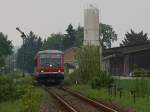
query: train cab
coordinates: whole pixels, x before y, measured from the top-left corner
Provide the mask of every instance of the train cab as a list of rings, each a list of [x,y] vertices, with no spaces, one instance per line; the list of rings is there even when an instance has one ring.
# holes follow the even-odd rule
[[[35,73],[34,75],[38,81],[42,83],[47,82],[62,82],[64,79],[64,55],[62,51],[54,50],[46,50],[42,51],[39,51],[36,56],[35,59]]]

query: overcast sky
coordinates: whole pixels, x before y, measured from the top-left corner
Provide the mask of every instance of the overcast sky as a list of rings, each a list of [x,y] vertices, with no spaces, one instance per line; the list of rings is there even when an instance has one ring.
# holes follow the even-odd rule
[[[0,0],[0,32],[4,32],[3,33],[8,35],[9,40],[12,40],[14,45],[17,46],[22,44],[22,39],[21,41],[20,35],[15,29],[18,25],[25,33],[29,33],[31,30],[43,38],[45,38],[51,34],[52,33],[63,32],[64,34],[66,27],[67,29],[68,24],[73,24],[76,28],[79,24],[83,26],[83,14],[84,8],[88,3],[92,3],[93,2],[99,7],[100,11],[100,21],[106,24],[111,24],[114,29],[118,35],[118,37],[120,42],[123,38],[125,33],[131,29],[131,28],[137,31],[143,30],[146,33],[150,33],[150,1],[148,0]]]

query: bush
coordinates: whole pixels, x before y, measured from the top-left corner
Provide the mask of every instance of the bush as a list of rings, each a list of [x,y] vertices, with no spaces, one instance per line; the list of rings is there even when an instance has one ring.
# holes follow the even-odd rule
[[[7,76],[1,75],[0,78],[0,102],[5,101],[9,99],[13,100],[16,96],[15,92],[13,91],[16,91],[15,84],[14,84],[12,79],[11,78]]]
[[[100,71],[100,60],[99,51],[99,47],[90,45],[86,45],[88,46],[83,46],[80,50],[77,55],[77,62],[79,66],[78,73],[81,81],[86,84],[87,83],[94,77],[92,76],[96,76]]]
[[[33,86],[33,78],[29,76],[21,77],[23,76],[16,74],[12,73],[10,74],[4,75],[0,75],[0,102],[15,100],[17,100],[19,102],[19,106],[18,107],[20,111],[18,112],[37,112],[39,108],[39,106],[42,102],[42,97],[43,97],[45,93],[40,89]]]
[[[68,86],[73,84],[72,83],[72,82],[69,75],[71,74],[65,74],[64,83],[64,85]]]
[[[134,89],[136,91],[136,95],[140,97],[143,97],[148,96],[150,91],[149,90],[147,76],[148,71],[144,69],[136,69],[132,72],[134,73],[132,74],[135,79],[134,87],[131,89]]]
[[[76,83],[77,80],[77,82],[81,82],[80,79],[80,73],[79,75],[78,70],[75,70],[75,71],[69,74],[67,72],[65,75],[64,84],[67,85],[71,85]]]
[[[26,77],[21,77],[21,75],[19,75],[11,73],[12,74],[0,75],[0,102],[10,100],[15,100],[21,97],[25,92],[24,87],[25,89],[28,84],[32,84],[32,78],[28,76]]]
[[[99,77],[95,77],[92,79],[91,86],[93,89],[100,89],[102,85],[101,84],[101,79]]]
[[[110,84],[111,86],[114,82],[114,80],[111,76],[111,75],[105,72],[101,72],[101,73],[97,75],[97,76],[92,79],[91,83],[91,87],[94,89],[99,89],[103,87],[109,87]]]
[[[81,84],[91,84],[93,88],[99,88],[108,86],[113,81],[110,75],[109,75],[105,72],[101,72],[100,65],[100,60],[99,47],[97,46],[89,45],[85,45],[87,46],[83,46],[78,53],[76,57],[79,68],[72,73],[67,75],[65,78],[65,83],[70,84],[75,84],[77,82]]]
[[[143,69],[136,69],[134,70],[133,70],[132,74],[131,72],[132,77],[149,77],[150,75],[150,71]]]
[[[37,92],[35,87],[31,85],[29,85],[23,90],[25,90],[25,94],[21,96],[21,102],[22,106],[21,104],[21,110],[19,111],[24,112],[37,112],[37,110],[38,112],[37,107],[41,99],[42,95],[40,92]]]

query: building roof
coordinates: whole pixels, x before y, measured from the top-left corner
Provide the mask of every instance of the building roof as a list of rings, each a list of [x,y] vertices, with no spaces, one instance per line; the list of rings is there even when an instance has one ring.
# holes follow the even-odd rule
[[[44,51],[39,51],[38,54],[49,53],[62,53],[62,51],[56,50],[42,50]]]
[[[144,44],[139,45],[125,46],[121,47],[117,47],[103,50],[103,56],[108,56],[113,54],[120,55],[128,54],[142,51],[146,50],[150,50],[150,43],[149,42]]]
[[[77,50],[81,48],[76,47],[72,47],[67,49],[63,52],[65,53],[70,52],[72,50],[76,50],[77,48]]]

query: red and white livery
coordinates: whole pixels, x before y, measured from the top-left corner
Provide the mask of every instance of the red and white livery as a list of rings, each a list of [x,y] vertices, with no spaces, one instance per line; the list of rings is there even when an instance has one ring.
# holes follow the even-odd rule
[[[43,50],[45,51],[40,51],[36,54],[35,61],[35,71],[34,75],[39,82],[44,83],[48,81],[62,82],[64,78],[64,55],[62,51],[54,50]]]

